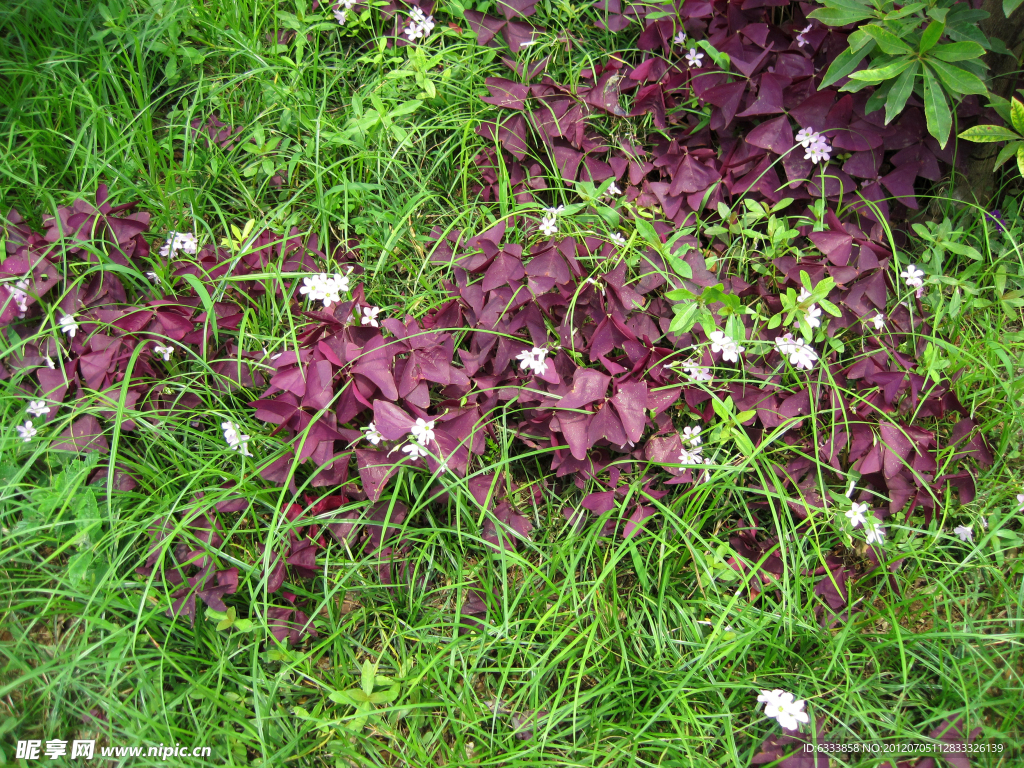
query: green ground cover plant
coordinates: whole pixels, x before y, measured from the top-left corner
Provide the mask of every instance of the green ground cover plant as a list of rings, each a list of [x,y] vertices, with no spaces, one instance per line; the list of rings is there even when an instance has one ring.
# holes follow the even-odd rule
[[[909,31],[918,51],[962,51],[962,2],[900,12],[885,6],[831,22],[802,4],[426,3],[38,2],[0,8],[0,171],[5,259],[0,265],[0,579],[0,749],[11,764],[79,764],[47,742],[90,741],[107,764],[363,766],[1014,766],[1024,759],[1021,647],[1024,393],[1024,194],[1010,171],[995,210],[952,198],[960,135],[994,137],[1005,106],[926,79],[943,64],[913,64],[923,82],[874,88],[886,47],[834,78],[861,21]],[[103,749],[209,746],[209,756],[103,754]],[[978,51],[1006,47],[981,35]]]

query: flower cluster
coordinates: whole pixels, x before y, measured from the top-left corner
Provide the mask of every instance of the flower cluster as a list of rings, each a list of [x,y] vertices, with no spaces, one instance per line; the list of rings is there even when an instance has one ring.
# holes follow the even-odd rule
[[[9,288],[11,298],[17,306],[19,311],[19,318],[24,318],[27,313],[29,296],[27,292],[29,287],[29,281],[26,279],[21,279],[15,283],[13,287]]]
[[[405,27],[403,31],[410,41],[415,41],[419,39],[426,39],[431,33],[435,25],[432,16],[425,15],[421,8],[415,6],[410,10],[409,25]]]
[[[165,258],[173,258],[179,250],[192,255],[196,254],[198,245],[196,237],[193,233],[185,232],[176,232],[172,231],[159,251],[160,255]]]
[[[435,438],[434,427],[436,423],[432,420],[428,421],[422,418],[417,418],[414,424],[410,427],[411,441],[402,447],[402,451],[408,454],[411,459],[416,459],[420,457],[425,457],[429,455],[428,446]]]
[[[344,25],[347,20],[347,13],[353,8],[356,3],[356,0],[340,0],[339,4],[333,10],[333,14],[336,20],[339,25]]]
[[[564,209],[564,205],[559,206],[546,208],[540,224],[540,231],[544,236],[551,237],[558,233],[557,218]]]
[[[822,310],[813,302],[803,310],[804,321],[812,328],[820,327]],[[802,305],[812,297],[812,294],[804,288],[802,288],[798,297],[798,303]]]
[[[534,347],[530,350],[525,350],[519,353],[515,358],[520,361],[520,367],[524,370],[530,370],[536,375],[543,375],[547,369],[547,364],[546,359],[548,352],[544,348]]]
[[[795,338],[792,333],[788,333],[775,339],[776,348],[783,357],[787,357],[793,366],[799,369],[809,370],[813,368],[818,359],[818,355],[809,344],[800,339]]]
[[[698,427],[685,427],[680,438],[682,446],[678,459],[678,463],[684,465],[709,465],[713,463],[713,459],[702,455],[703,448],[700,433],[702,428]],[[701,479],[706,480],[708,476],[706,469]]]
[[[244,456],[252,456],[248,449],[248,441],[251,439],[249,435],[241,434],[241,426],[231,421],[226,421],[221,424],[225,440],[231,450],[237,451]]]
[[[828,162],[830,158],[832,149],[825,137],[811,128],[802,128],[796,135],[796,142],[802,146],[805,150],[804,159],[816,164],[822,162]]]
[[[343,275],[337,274],[320,273],[303,279],[303,284],[298,293],[306,295],[312,301],[322,301],[325,308],[329,308],[332,303],[340,303],[342,299],[340,294],[349,291],[350,287],[349,278]]]
[[[798,730],[801,723],[808,723],[809,719],[805,709],[805,700],[795,700],[794,694],[778,689],[770,690],[762,690],[756,701],[765,703],[765,715],[771,718],[776,719],[780,726],[789,730]]]
[[[710,334],[709,338],[712,343],[711,350],[714,355],[721,352],[723,360],[727,362],[738,362],[740,354],[744,353],[746,349],[725,333],[721,331],[715,331]]]

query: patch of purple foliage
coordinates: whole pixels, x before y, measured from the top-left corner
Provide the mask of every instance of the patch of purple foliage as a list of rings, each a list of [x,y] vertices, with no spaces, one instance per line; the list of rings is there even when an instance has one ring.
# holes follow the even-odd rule
[[[268,270],[320,272],[329,259],[361,273],[359,243],[332,244],[264,231],[241,257],[210,244],[167,265],[172,276],[193,276],[221,299],[207,309],[189,282],[132,300],[117,274],[99,272],[70,286],[49,257],[58,246],[72,259],[96,262],[89,240],[122,267],[149,268],[148,216],[133,203],[111,207],[102,185],[93,204],[78,199],[33,233],[15,210],[8,213],[4,278],[28,280],[27,332],[42,328],[40,298],[64,286],[58,313],[73,315],[80,330],[62,346],[51,332],[0,366],[0,378],[19,374],[27,395],[47,400],[50,421],[64,408],[101,405],[72,423],[53,447],[105,452],[116,401],[127,377],[126,406],[141,419],[199,406],[197,395],[169,390],[153,343],[174,342],[208,361],[217,387],[260,391],[251,406],[289,451],[257,467],[266,483],[291,484],[293,464],[313,467],[312,484],[332,494],[282,511],[284,540],[265,544],[252,568],[284,603],[267,614],[276,637],[295,641],[316,631],[287,584],[314,577],[328,537],[354,555],[375,558],[382,584],[409,583],[417,567],[406,507],[387,493],[400,467],[467,478],[468,496],[489,512],[481,536],[493,548],[514,548],[532,532],[528,507],[570,487],[595,488],[580,503],[606,535],[634,536],[658,521],[653,503],[677,485],[696,490],[705,473],[680,464],[679,417],[710,425],[713,398],[732,397],[751,445],[776,442],[768,472],[751,484],[752,518],[731,533],[732,567],[746,573],[762,560],[748,588],[751,600],[773,587],[784,571],[768,498],[784,498],[801,530],[826,509],[818,475],[840,486],[851,471],[877,518],[932,514],[951,485],[965,504],[975,496],[970,464],[991,464],[992,454],[947,380],[937,384],[916,372],[930,326],[921,311],[895,302],[892,261],[880,222],[917,207],[915,183],[938,180],[954,154],[926,135],[922,106],[913,100],[892,126],[864,110],[870,88],[853,95],[816,87],[821,75],[847,43],[844,30],[814,29],[798,44],[803,12],[779,27],[765,5],[685,2],[674,17],[652,17],[659,7],[602,0],[598,7],[610,31],[642,25],[637,47],[650,53],[631,65],[614,55],[570,88],[544,76],[538,84],[490,77],[485,101],[500,110],[478,132],[494,143],[476,157],[480,198],[495,201],[503,164],[517,202],[540,202],[552,175],[565,182],[615,182],[627,202],[659,212],[653,226],[664,243],[679,228],[742,197],[773,203],[786,196],[804,204],[825,196],[824,229],[798,228],[801,258],[782,256],[753,284],[726,270],[723,244],[700,234],[675,240],[674,248],[693,276],[679,279],[657,250],[645,247],[633,269],[618,259],[616,246],[592,236],[535,238],[531,223],[519,216],[475,233],[433,231],[430,259],[450,268],[449,301],[421,317],[389,318],[372,328],[351,319],[368,300],[357,282],[348,300],[319,311],[292,304],[298,344],[258,368],[262,353],[240,349],[233,337],[248,306],[268,289],[285,296],[294,286],[261,279],[234,281],[220,294],[220,280]],[[665,291],[715,286],[774,315],[786,288],[800,289],[802,271],[815,283],[832,277],[830,336],[851,328],[864,337],[860,351],[824,351],[814,370],[790,374],[771,343],[776,336],[741,318],[753,351],[743,358],[744,380],[693,381],[672,363],[715,364],[704,328],[672,334],[673,307]],[[172,542],[173,521],[159,521],[141,574],[168,585],[171,614],[195,619],[198,599],[219,611],[238,585],[237,568],[218,569],[211,551],[222,544],[221,516],[239,509],[205,509],[198,498]],[[472,472],[498,422],[509,423],[526,448],[548,450],[552,476],[521,488],[506,478]],[[850,615],[849,588],[873,571],[899,568],[868,547],[869,568],[835,552],[814,572],[822,622],[833,623]],[[533,38],[533,2],[499,3],[500,17],[466,11],[482,45],[502,37],[514,53]],[[671,43],[681,28],[729,54],[735,72],[686,66]],[[843,158],[821,173],[794,144],[799,127],[823,132]],[[650,135],[612,141],[600,130],[647,114],[656,129]],[[425,457],[399,450],[418,418],[434,424]],[[213,119],[192,124],[211,143],[229,149],[239,131]],[[486,615],[486,593],[475,586],[462,613],[469,625]],[[7,287],[0,288],[0,324],[20,319]],[[521,353],[547,352],[539,371],[519,364]],[[694,99],[711,110],[708,122],[680,107]],[[958,465],[938,470],[938,452],[952,447]],[[544,62],[527,69],[506,61],[527,82],[541,74]],[[114,487],[130,490],[137,482],[122,468]],[[367,444],[363,431],[371,421],[382,440]],[[576,529],[589,522],[567,507],[564,513]],[[868,323],[878,312],[888,313],[880,332]],[[763,747],[772,756],[789,745],[782,742]],[[118,427],[130,435],[137,425],[126,419]]]

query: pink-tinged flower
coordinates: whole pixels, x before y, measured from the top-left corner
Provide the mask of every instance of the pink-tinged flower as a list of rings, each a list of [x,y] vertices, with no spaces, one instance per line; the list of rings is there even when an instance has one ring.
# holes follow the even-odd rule
[[[700,382],[711,381],[713,377],[711,370],[707,367],[695,364],[690,364],[683,367],[684,374],[693,382]]]
[[[346,11],[338,9],[334,9],[333,14],[336,21],[339,25],[344,26],[346,22],[347,18]]]
[[[1018,507],[1017,512],[1024,512],[1024,493],[1016,494],[1016,499],[1018,503]]]
[[[822,311],[816,304],[812,303],[804,310],[804,317],[808,325],[813,328],[820,327],[821,323],[820,319]],[[807,290],[802,288],[798,298],[798,303],[802,304],[811,298],[812,294]]]
[[[973,533],[972,526],[966,526],[962,525],[955,528],[953,532],[962,542],[966,542],[973,543]]]
[[[808,24],[801,32],[797,34],[796,41],[799,47],[809,44],[804,35],[811,31],[813,24]]]
[[[49,408],[44,400],[31,400],[27,408],[27,411],[32,417],[37,418],[50,413],[51,409]]]
[[[816,352],[807,344],[800,339],[795,339],[792,333],[788,333],[775,339],[775,345],[781,355],[788,358],[791,364],[798,369],[809,370],[813,368],[818,359]]]
[[[29,296],[27,292],[29,287],[29,282],[26,278],[17,281],[14,285],[8,288],[11,298],[17,306],[19,311],[19,317],[24,317],[27,312]]]
[[[920,298],[924,292],[924,274],[923,270],[918,269],[915,264],[909,264],[905,270],[899,274],[903,278],[907,286],[916,289],[916,295]]]
[[[26,443],[31,442],[34,436],[38,433],[31,421],[27,420],[24,425],[17,425],[16,427],[20,440]]]
[[[693,68],[701,68],[702,64],[703,53],[698,52],[696,48],[690,48],[688,53],[685,56],[685,58],[687,65]]]
[[[380,312],[380,307],[362,307],[361,325],[369,325],[373,327],[380,327],[377,318]]]
[[[824,137],[820,137],[806,149],[804,158],[811,161],[813,163],[828,162],[830,158],[831,148]]]
[[[170,358],[174,351],[173,347],[169,345],[167,346],[162,346],[154,343],[153,350],[155,354],[162,357],[165,362],[169,361]]]
[[[680,46],[684,46],[687,39],[686,31],[682,30],[677,32],[673,39],[673,44]]]
[[[608,197],[620,195],[622,194],[622,190],[613,181],[607,189],[605,193]]]
[[[240,425],[230,421],[225,421],[221,425],[224,434],[224,438],[231,450],[238,451],[241,455],[251,457],[252,455],[248,450],[247,446],[250,436],[242,434]]]
[[[678,463],[684,465],[701,465],[704,461],[701,452],[701,448],[699,446],[690,449],[683,447],[678,458]]]
[[[383,436],[376,428],[375,423],[371,421],[363,430],[365,439],[373,445],[376,446],[383,440]]]
[[[159,251],[160,255],[166,259],[175,256],[178,250],[194,255],[197,251],[197,241],[194,233],[184,232],[173,232],[169,232],[168,238]]]
[[[711,350],[713,354],[721,352],[723,360],[729,362],[738,362],[740,353],[741,355],[746,349],[733,339],[721,331],[715,331],[710,334],[710,339],[712,343]]]
[[[871,518],[865,525],[866,537],[865,542],[870,545],[876,543],[880,545],[884,544],[886,533],[885,529],[877,519]]]
[[[781,727],[790,730],[798,730],[801,723],[808,723],[809,719],[805,709],[805,700],[795,700],[794,694],[778,689],[770,691],[762,690],[756,701],[765,703],[765,715],[778,721]]]
[[[410,10],[409,25],[404,28],[404,32],[410,41],[415,41],[421,38],[426,39],[431,33],[435,25],[432,16],[426,16],[421,8],[415,6]]]
[[[537,375],[543,375],[547,368],[546,356],[548,354],[546,350],[542,348],[535,347],[530,350],[525,350],[517,355],[516,359],[520,361],[521,368],[530,370]]]
[[[59,321],[60,330],[70,338],[74,338],[79,328],[79,326],[75,320],[73,315],[64,314]]]
[[[802,128],[797,133],[795,138],[796,142],[806,149],[810,148],[814,144],[818,142],[821,137],[821,135],[813,129],[808,127],[809,128]]]

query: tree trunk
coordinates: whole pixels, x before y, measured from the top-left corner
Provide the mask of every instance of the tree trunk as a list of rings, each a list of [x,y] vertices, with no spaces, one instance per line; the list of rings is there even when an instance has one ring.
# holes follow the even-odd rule
[[[984,0],[982,8],[991,15],[978,25],[987,38],[1000,38],[1011,52],[1011,56],[989,53],[985,57],[991,75],[990,90],[993,94],[1009,99],[1021,83],[1020,63],[1024,52],[1024,7],[1017,8],[1008,20],[1002,11],[1002,0]],[[960,142],[960,150],[968,153],[965,172],[958,175],[953,196],[963,200],[987,204],[996,190],[996,177],[993,166],[1001,144],[977,144],[969,142]]]

